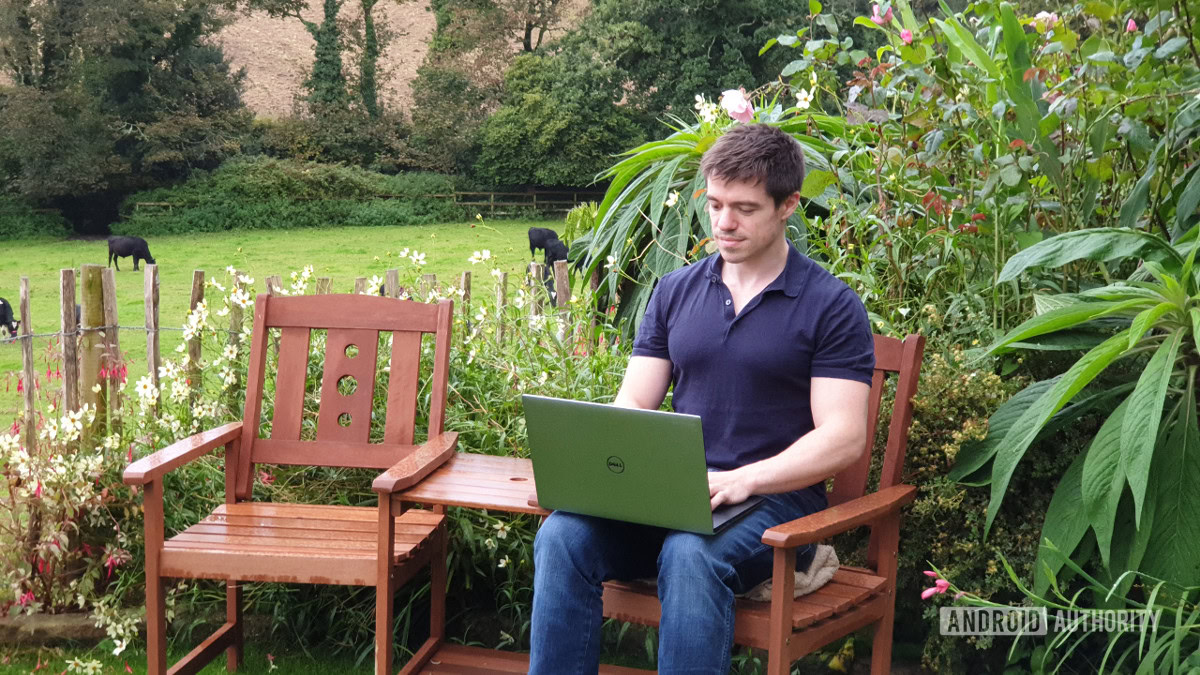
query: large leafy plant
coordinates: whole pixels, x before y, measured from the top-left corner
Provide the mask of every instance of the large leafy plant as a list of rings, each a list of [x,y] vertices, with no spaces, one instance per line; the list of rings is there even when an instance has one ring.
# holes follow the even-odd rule
[[[1200,585],[1200,504],[1194,497],[1200,486],[1200,431],[1197,427],[1196,381],[1200,362],[1200,272],[1195,263],[1199,246],[1195,228],[1174,244],[1155,234],[1123,228],[1100,228],[1063,234],[1033,246],[1009,260],[1000,277],[1010,281],[1032,266],[1059,267],[1085,259],[1100,262],[1142,260],[1129,279],[1078,292],[1037,297],[1042,311],[995,342],[989,349],[994,354],[1016,349],[1087,350],[1064,374],[1034,383],[1008,401],[991,417],[988,439],[961,454],[952,476],[969,483],[990,484],[989,528],[1005,497],[1012,474],[1031,444],[1099,415],[1104,418],[1085,452],[1080,453],[1062,477],[1047,512],[1042,535],[1062,551],[1086,563],[1091,559],[1093,541],[1103,567],[1110,572],[1135,570],[1185,586]],[[1043,593],[1064,559],[1043,552],[1034,585]]]

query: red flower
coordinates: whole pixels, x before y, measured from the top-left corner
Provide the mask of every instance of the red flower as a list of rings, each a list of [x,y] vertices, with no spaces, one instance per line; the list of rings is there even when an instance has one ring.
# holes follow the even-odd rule
[[[970,219],[972,222],[976,222],[981,221],[986,219],[986,214],[981,213],[977,213],[972,215]]]

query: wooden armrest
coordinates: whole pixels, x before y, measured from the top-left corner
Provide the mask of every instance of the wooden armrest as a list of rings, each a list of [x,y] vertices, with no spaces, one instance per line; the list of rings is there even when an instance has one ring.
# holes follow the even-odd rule
[[[872,522],[882,516],[896,511],[915,500],[917,487],[909,485],[896,485],[768,529],[762,537],[762,543],[775,547],[793,547],[817,542],[829,537]]]
[[[124,483],[131,485],[140,485],[156,480],[166,473],[240,437],[242,430],[243,422],[237,421],[197,434],[176,442],[160,450],[129,465],[125,470],[123,476]]]
[[[374,479],[371,489],[382,494],[393,493],[413,486],[443,464],[456,452],[458,432],[447,432],[434,437],[419,446],[391,467]]]

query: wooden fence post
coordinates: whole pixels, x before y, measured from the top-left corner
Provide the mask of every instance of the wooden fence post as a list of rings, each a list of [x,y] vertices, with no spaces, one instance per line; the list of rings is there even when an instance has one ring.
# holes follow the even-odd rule
[[[461,273],[460,282],[460,287],[462,292],[461,299],[461,303],[464,322],[469,328],[470,324],[471,274],[468,270]]]
[[[25,449],[33,455],[36,441],[36,421],[35,398],[34,394],[36,385],[33,354],[33,333],[30,312],[30,297],[29,278],[23,275],[20,280],[19,303],[23,389],[24,414],[23,418],[23,437]]]
[[[81,401],[95,410],[95,427],[100,435],[104,435],[107,427],[107,407],[109,380],[99,376],[105,342],[99,328],[104,325],[103,278],[103,266],[87,264],[81,266],[81,308],[82,330],[80,351],[81,359],[79,384]]]
[[[147,347],[147,365],[152,383],[159,394],[156,404],[156,411],[161,403],[161,390],[158,371],[161,364],[159,325],[159,280],[157,264],[146,264],[144,274],[144,309]]]
[[[496,286],[496,292],[497,300],[496,304],[497,332],[497,338],[498,344],[503,344],[505,336],[505,325],[507,298],[508,272],[503,272],[500,277]]]
[[[419,297],[415,299],[421,302],[427,302],[430,293],[437,291],[438,287],[437,279],[435,274],[425,274],[421,276],[419,286]]]
[[[320,295],[330,294],[332,287],[332,280],[328,277],[321,277],[316,280],[315,294]]]
[[[112,269],[106,267],[103,271],[102,278],[104,321],[104,354],[109,374],[109,380],[114,381],[118,378],[113,374],[119,367],[127,373],[119,345],[119,317],[116,299],[115,273]],[[121,405],[121,395],[119,386],[110,386],[108,392],[108,412],[119,410]]]
[[[567,262],[562,260],[554,261],[553,272],[555,280],[555,304],[564,314],[568,309],[571,295]]]
[[[385,290],[386,296],[390,298],[398,298],[400,294],[399,289],[399,269],[390,269],[386,271]]]
[[[526,286],[529,290],[531,311],[534,316],[541,315],[545,297],[546,295],[542,284],[543,264],[535,262],[530,262],[526,279]]]
[[[67,411],[76,411],[80,407],[79,384],[78,341],[79,322],[76,313],[76,277],[74,268],[60,270],[61,321],[63,364],[63,409]]]
[[[367,279],[364,277],[356,277],[354,285],[354,294],[364,294],[366,290],[366,285]]]
[[[188,370],[193,402],[196,393],[201,389],[201,379],[202,375],[199,364],[201,357],[201,336],[197,333],[192,339],[187,341]],[[205,299],[205,274],[203,270],[194,270],[189,309],[194,312]]]
[[[282,288],[282,277],[279,275],[269,275],[265,280],[267,294],[272,296],[279,295],[279,292]]]

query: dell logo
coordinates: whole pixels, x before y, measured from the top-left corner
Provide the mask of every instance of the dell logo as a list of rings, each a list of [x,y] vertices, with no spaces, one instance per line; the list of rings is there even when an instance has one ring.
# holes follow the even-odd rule
[[[623,460],[616,456],[610,456],[606,461],[607,468],[614,473],[620,474],[624,471],[625,467]]]

